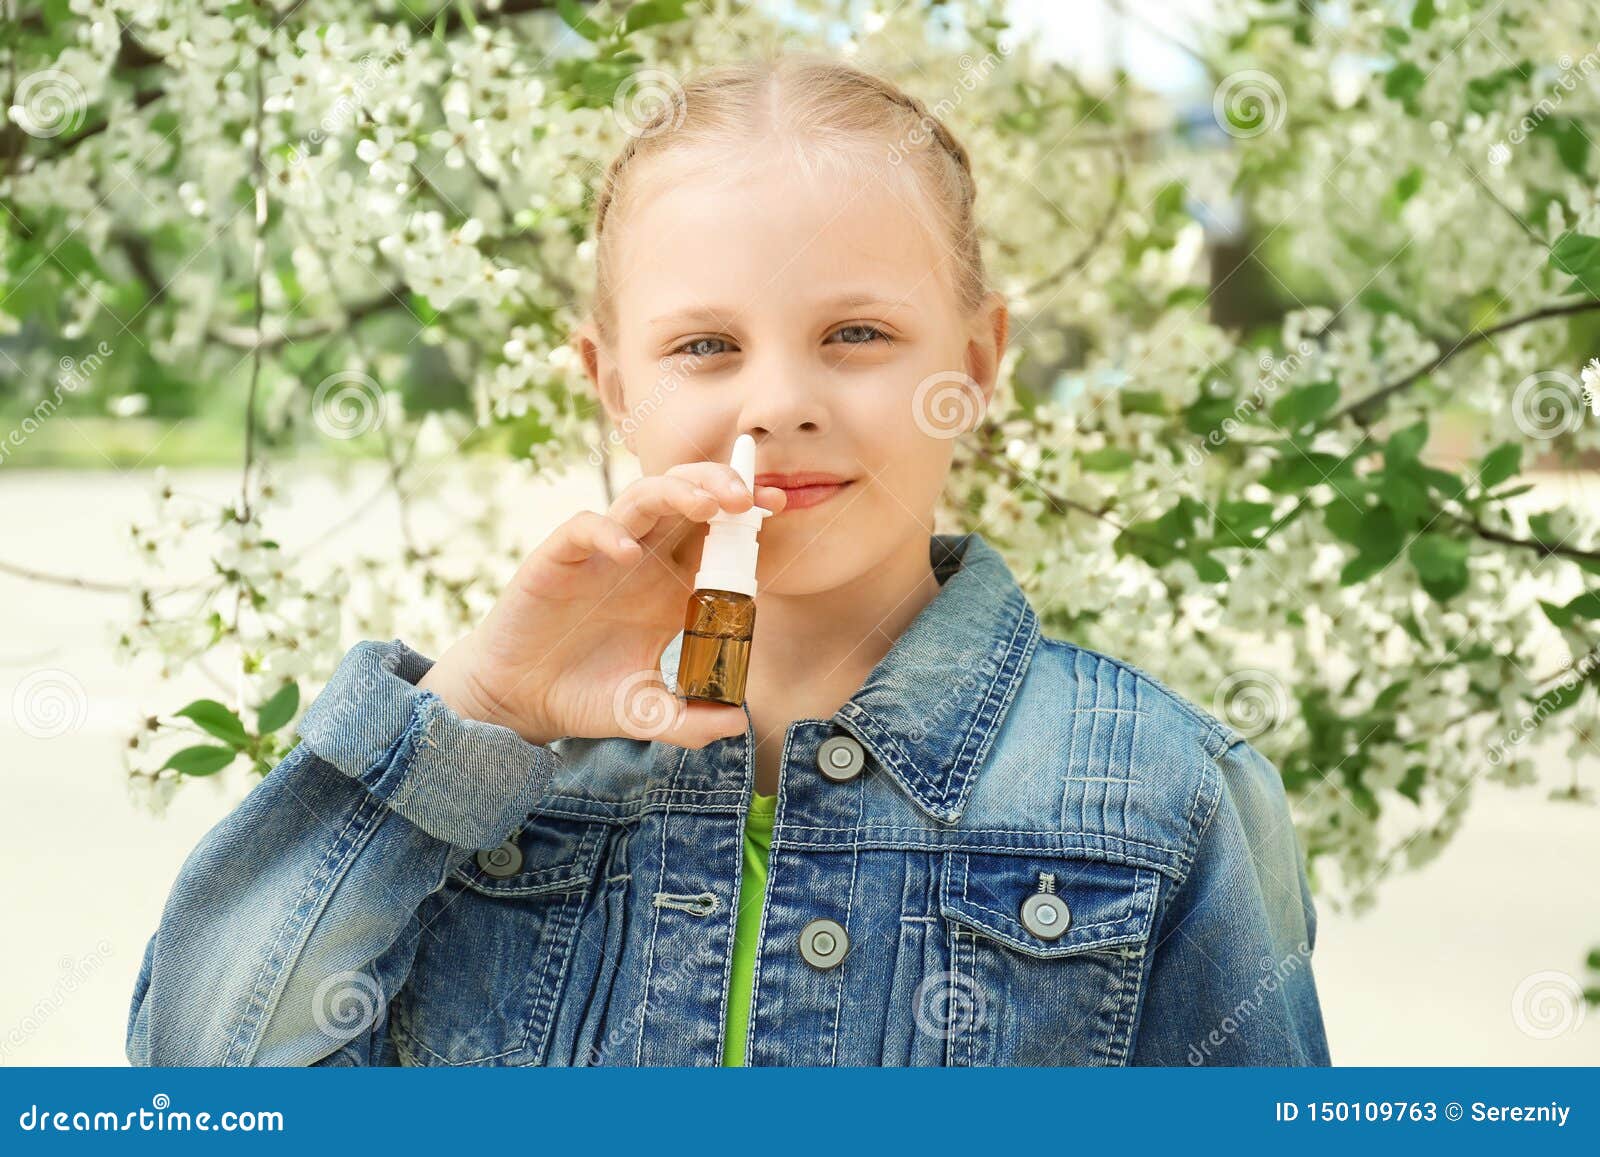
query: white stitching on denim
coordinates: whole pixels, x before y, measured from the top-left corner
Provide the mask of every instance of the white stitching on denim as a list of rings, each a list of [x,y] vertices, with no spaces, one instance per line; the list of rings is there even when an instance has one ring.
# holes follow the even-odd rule
[[[656,908],[666,908],[684,911],[692,915],[702,917],[711,915],[720,909],[721,903],[720,898],[714,893],[706,891],[696,894],[675,894],[658,891],[652,895],[652,902]]]

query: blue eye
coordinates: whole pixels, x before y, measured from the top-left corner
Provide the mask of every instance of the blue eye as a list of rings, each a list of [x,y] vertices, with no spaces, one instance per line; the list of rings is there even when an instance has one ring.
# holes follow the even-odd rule
[[[835,337],[851,333],[863,334],[868,335],[860,340],[846,340],[844,344],[868,344],[874,340],[881,340],[886,342],[892,340],[883,331],[874,326],[861,323],[846,326],[835,332]]]
[[[673,354],[684,354],[694,357],[703,358],[712,356],[721,351],[698,348],[706,345],[719,343],[726,344],[725,339],[713,337],[701,337],[687,342],[673,350]]]

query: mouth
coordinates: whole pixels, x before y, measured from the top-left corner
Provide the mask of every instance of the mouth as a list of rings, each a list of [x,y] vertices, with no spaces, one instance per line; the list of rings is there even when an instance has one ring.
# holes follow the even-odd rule
[[[827,502],[854,484],[855,480],[842,478],[835,475],[813,472],[758,474],[755,480],[757,485],[772,486],[785,490],[787,500],[783,512],[814,507]]]

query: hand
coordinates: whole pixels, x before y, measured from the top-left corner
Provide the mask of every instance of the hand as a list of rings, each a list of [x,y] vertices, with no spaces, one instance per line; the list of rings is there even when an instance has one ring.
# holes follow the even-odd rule
[[[654,739],[694,749],[747,730],[743,708],[678,698],[660,677],[660,656],[681,628],[709,519],[721,509],[735,514],[758,504],[776,514],[787,504],[784,490],[761,485],[754,498],[729,464],[709,461],[676,465],[660,475],[644,476],[621,491],[606,514],[584,511],[567,520],[527,557],[483,621],[448,649],[417,685],[438,695],[462,716],[503,725],[538,745],[562,736]]]

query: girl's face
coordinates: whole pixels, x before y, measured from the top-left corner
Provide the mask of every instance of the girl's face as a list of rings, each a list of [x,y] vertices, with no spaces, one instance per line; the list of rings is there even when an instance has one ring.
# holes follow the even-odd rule
[[[1007,313],[1001,296],[991,293],[973,317],[963,316],[953,290],[943,240],[931,236],[907,200],[912,194],[895,177],[805,174],[776,159],[736,182],[671,178],[651,182],[628,215],[617,240],[615,348],[601,347],[591,322],[579,331],[577,344],[606,409],[649,475],[687,461],[728,460],[735,437],[748,431],[757,441],[757,482],[789,490],[787,508],[761,525],[758,582],[771,593],[801,596],[842,586],[915,542],[924,549],[958,432],[975,426],[992,393],[1006,334]],[[843,484],[834,488],[805,488],[808,479],[784,475],[820,475]]]

